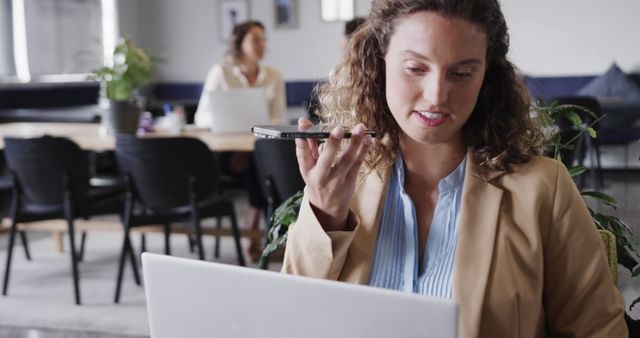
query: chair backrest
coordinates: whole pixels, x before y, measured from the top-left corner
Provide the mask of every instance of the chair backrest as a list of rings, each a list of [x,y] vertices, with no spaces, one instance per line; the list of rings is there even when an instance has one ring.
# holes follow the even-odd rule
[[[193,186],[197,201],[208,197],[214,192],[218,175],[213,155],[207,146],[201,140],[185,137],[175,137],[139,138],[129,135],[121,135],[117,137],[116,148],[117,159],[122,171],[132,179],[132,185],[138,198],[147,206],[153,209],[162,209],[179,207],[189,205],[191,189]]]
[[[27,202],[42,204],[62,204],[64,199],[64,193],[68,186],[75,203],[82,202],[87,193],[89,186],[89,169],[87,153],[80,149],[78,145],[69,139],[58,137],[44,136],[36,138],[4,138],[5,154],[9,170],[16,175],[20,189]]]
[[[274,197],[274,207],[278,205],[284,200],[298,191],[302,190],[304,186],[304,182],[299,172],[297,160],[295,152],[295,144],[294,140],[275,139],[258,139],[255,144],[254,156],[256,167],[261,184],[261,188],[266,196],[270,196],[270,192],[264,184],[269,178],[274,185],[273,188],[276,194]]]

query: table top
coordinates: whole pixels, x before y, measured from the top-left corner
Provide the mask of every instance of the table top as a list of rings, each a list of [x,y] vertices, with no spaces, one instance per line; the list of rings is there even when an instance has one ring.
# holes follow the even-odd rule
[[[24,122],[20,123],[14,123],[0,124],[0,149],[4,147],[3,137],[36,137],[44,135],[59,136],[67,137],[75,142],[82,148],[86,150],[111,150],[115,149],[115,138],[103,131],[100,124],[84,123],[43,123]],[[170,134],[166,132],[156,132],[146,134],[140,137],[171,137],[180,136],[197,138],[204,142],[213,151],[254,151],[255,136],[250,133],[216,134],[207,129],[196,128],[188,126],[185,130],[178,134]]]

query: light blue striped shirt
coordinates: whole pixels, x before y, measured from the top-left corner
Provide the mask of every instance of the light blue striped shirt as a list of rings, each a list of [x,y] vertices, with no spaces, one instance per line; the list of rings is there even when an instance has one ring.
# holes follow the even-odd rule
[[[411,199],[404,189],[405,173],[402,156],[398,154],[390,180],[379,230],[371,272],[368,285],[444,298],[452,298],[452,279],[458,235],[459,214],[466,161],[466,157],[451,174],[441,180],[438,185],[439,193],[425,249],[422,266],[418,267],[418,232],[415,208]]]

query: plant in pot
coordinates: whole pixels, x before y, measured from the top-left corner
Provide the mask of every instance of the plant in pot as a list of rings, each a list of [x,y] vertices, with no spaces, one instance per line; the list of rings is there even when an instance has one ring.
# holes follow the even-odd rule
[[[558,160],[562,161],[563,152],[575,150],[576,143],[585,136],[593,138],[597,137],[597,133],[593,126],[603,117],[584,107],[575,105],[565,104],[560,105],[553,102],[547,105],[539,103],[531,107],[538,117],[541,127],[547,131],[544,146],[546,154]],[[624,221],[615,216],[602,213],[589,208],[590,213],[597,228],[611,232],[615,237],[615,244],[618,263],[630,271],[633,278],[640,276],[640,251],[634,246],[635,240],[631,230]],[[261,262],[267,259],[271,253],[285,246],[289,227],[296,221],[302,198],[302,192],[298,192],[286,200],[274,211],[269,223],[269,229],[267,237],[267,243],[261,257]],[[580,191],[584,199],[593,199],[615,210],[618,206],[616,199],[604,193],[597,191]],[[572,137],[568,139],[563,139],[559,130],[555,127],[560,119],[568,119],[575,129]],[[640,337],[640,319],[633,319],[627,313],[625,317],[630,333],[630,337]],[[584,173],[588,169],[582,166],[573,167],[569,166],[568,170],[572,177],[576,177]],[[586,125],[580,115],[583,113],[591,116],[591,123]],[[629,311],[640,302],[640,296],[629,304]]]
[[[575,151],[575,144],[586,135],[591,138],[597,138],[597,132],[592,128],[605,116],[601,116],[587,108],[578,105],[568,104],[558,104],[553,102],[547,105],[539,103],[533,107],[539,118],[542,127],[553,131],[546,137],[545,148],[546,153],[559,161],[563,161],[563,153]],[[617,263],[629,270],[632,278],[640,276],[640,252],[636,246],[637,240],[628,225],[618,217],[600,212],[588,207],[590,213],[597,228],[611,232],[615,236],[616,246]],[[610,195],[597,191],[582,190],[581,195],[586,199],[592,199],[614,210],[618,208],[618,201]],[[561,118],[568,120],[576,132],[567,140],[563,138],[558,130],[553,128]],[[640,337],[640,319],[633,319],[626,313],[625,318],[631,337]],[[569,171],[573,178],[581,175],[588,169],[583,166],[568,166]],[[640,296],[631,302],[628,310],[632,310],[640,301]],[[592,122],[588,124],[584,123],[582,117],[586,114]]]
[[[108,133],[113,134],[124,133],[133,134],[137,131],[140,114],[140,108],[137,104],[140,89],[150,82],[153,68],[150,57],[141,49],[135,46],[130,39],[124,37],[114,49],[112,65],[102,67],[94,71],[93,77],[101,81],[101,95],[105,95],[109,102],[109,108],[102,117]]]

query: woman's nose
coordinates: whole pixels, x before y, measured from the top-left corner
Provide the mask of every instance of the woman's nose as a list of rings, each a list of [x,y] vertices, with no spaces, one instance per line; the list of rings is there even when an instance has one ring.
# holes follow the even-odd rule
[[[433,74],[425,78],[423,89],[423,96],[430,104],[435,106],[440,105],[446,102],[448,98],[449,92],[449,84],[446,79],[446,76],[442,74]]]

